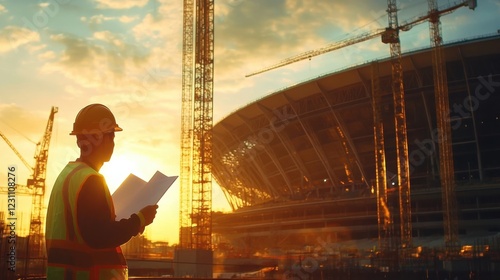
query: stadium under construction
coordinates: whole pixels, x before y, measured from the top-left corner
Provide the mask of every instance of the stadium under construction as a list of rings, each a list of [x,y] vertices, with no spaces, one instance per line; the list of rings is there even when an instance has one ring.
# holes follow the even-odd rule
[[[298,267],[300,271],[317,272],[326,268],[337,269],[350,265],[401,270],[407,264],[411,269],[434,270],[498,271],[500,263],[500,129],[500,36],[497,34],[448,44],[443,47],[448,82],[455,186],[456,216],[452,223],[458,224],[458,247],[451,253],[446,249],[443,198],[440,181],[439,141],[437,135],[433,73],[432,50],[426,49],[405,53],[402,58],[403,77],[405,94],[408,153],[411,188],[411,248],[401,248],[400,210],[398,199],[398,177],[394,107],[391,88],[391,62],[389,58],[377,61],[381,111],[385,149],[387,188],[387,202],[382,209],[377,201],[374,125],[372,102],[373,62],[325,75],[271,94],[232,113],[216,124],[213,131],[213,174],[234,211],[226,214],[214,213],[213,220],[214,243],[225,250],[225,257],[265,256],[282,260],[282,270],[290,271]],[[389,214],[391,228],[380,234],[380,208]],[[396,258],[381,253],[380,248],[392,248]],[[401,261],[402,249],[408,249],[403,256],[408,262]]]

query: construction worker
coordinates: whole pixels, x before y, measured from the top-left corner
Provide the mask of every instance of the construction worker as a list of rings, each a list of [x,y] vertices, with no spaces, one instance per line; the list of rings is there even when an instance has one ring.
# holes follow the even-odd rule
[[[46,245],[48,261],[47,268],[47,280],[64,279],[128,279],[127,264],[121,251],[120,246],[128,241],[131,237],[143,232],[145,227],[154,221],[158,205],[147,206],[129,218],[116,221],[113,202],[104,177],[99,173],[100,167],[112,157],[114,146],[114,133],[123,130],[118,125],[112,112],[105,106],[101,104],[92,104],[83,108],[76,117],[71,135],[76,135],[77,144],[80,149],[80,157],[74,161],[68,163],[57,178],[53,188],[48,206],[46,224]]]

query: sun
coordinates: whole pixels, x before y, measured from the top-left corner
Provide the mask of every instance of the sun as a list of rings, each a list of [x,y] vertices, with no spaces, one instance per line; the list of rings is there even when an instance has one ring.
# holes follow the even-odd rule
[[[130,174],[135,172],[137,167],[137,161],[133,155],[114,155],[109,162],[104,163],[103,167],[101,168],[100,172],[105,178],[111,194],[114,192],[126,178]]]

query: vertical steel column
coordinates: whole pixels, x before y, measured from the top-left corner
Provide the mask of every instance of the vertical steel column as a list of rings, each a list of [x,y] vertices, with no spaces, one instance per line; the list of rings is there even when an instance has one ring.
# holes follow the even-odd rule
[[[411,200],[410,195],[410,185],[409,162],[407,137],[406,118],[404,93],[402,64],[398,22],[396,0],[388,0],[388,10],[389,26],[382,38],[383,42],[390,44],[390,49],[392,69],[392,85],[394,104],[394,113],[396,137],[397,166],[398,170],[399,199],[400,217],[400,237],[401,235],[400,245],[402,249],[412,248]]]
[[[213,98],[214,32],[214,5],[213,0],[184,0],[183,37],[183,80],[181,128],[181,148],[180,237],[179,244],[181,248],[211,250],[211,241],[212,175],[211,171],[212,157]]]
[[[443,220],[445,244],[448,253],[453,255],[458,253],[459,240],[458,237],[458,221],[455,190],[454,168],[451,133],[449,101],[445,60],[443,60],[441,27],[440,22],[440,15],[437,5],[437,0],[428,0],[429,10],[430,40],[431,39],[433,66],[437,126],[438,134],[440,175],[442,192],[443,214]]]
[[[192,107],[193,73],[194,63],[193,59],[194,13],[194,5],[193,0],[184,0],[183,15],[183,46],[182,69],[182,98],[181,121],[181,144],[180,179],[180,190],[179,229],[179,247],[184,248],[192,248],[191,231],[191,221],[189,216],[191,207],[191,172],[192,148]]]
[[[383,251],[387,251],[391,249],[392,239],[392,235],[390,230],[391,226],[391,214],[387,202],[387,189],[386,166],[385,148],[384,139],[384,129],[382,115],[380,110],[381,102],[381,96],[379,78],[379,67],[378,62],[372,62],[372,101],[373,111],[374,133],[374,153],[376,170],[375,178],[377,201],[378,232],[379,246]]]
[[[194,247],[198,249],[211,250],[211,240],[212,226],[211,222],[212,200],[212,175],[211,171],[212,159],[213,96],[213,76],[214,54],[214,0],[196,0],[196,6],[195,29],[195,53],[193,115],[193,122],[192,173],[192,203],[191,207],[192,235]]]

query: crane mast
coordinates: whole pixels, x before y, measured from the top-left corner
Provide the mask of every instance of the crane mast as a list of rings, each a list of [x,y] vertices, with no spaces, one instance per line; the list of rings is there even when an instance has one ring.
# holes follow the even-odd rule
[[[193,32],[194,24],[194,5],[193,0],[184,0],[183,19],[183,47],[182,70],[182,97],[181,120],[181,151],[180,174],[180,182],[179,237],[179,246],[182,248],[191,248],[191,223],[190,219],[191,197],[191,171],[192,149],[192,110],[193,106],[192,102],[193,74],[193,40],[194,36]]]
[[[47,167],[49,148],[54,121],[54,116],[58,111],[58,107],[52,107],[43,137],[37,145],[35,155],[35,164],[32,177],[27,182],[27,187],[32,190],[32,206],[30,226],[28,257],[25,259],[28,260],[32,257],[37,258],[42,258],[42,239],[43,210],[46,186],[45,183]]]
[[[195,54],[194,96],[193,109],[193,118],[192,177],[192,201],[191,211],[193,244],[195,249],[211,250],[211,245],[212,223],[211,219],[212,201],[212,175],[211,171],[212,161],[212,138],[213,116],[213,81],[214,47],[214,0],[197,0],[195,25],[196,23]]]
[[[397,173],[399,192],[400,228],[400,247],[403,249],[412,248],[412,242],[411,206],[410,195],[410,181],[407,134],[405,104],[404,93],[402,61],[401,56],[401,47],[400,42],[396,0],[388,0],[388,16],[389,26],[386,31],[382,36],[382,42],[390,45],[390,49],[392,73],[392,84],[396,141]]]
[[[475,9],[476,5],[476,1],[464,1],[456,5],[443,10],[438,10],[437,0],[428,0],[429,11],[428,14],[429,20],[430,40],[432,48],[432,55],[435,97],[436,114],[438,135],[440,176],[442,193],[444,236],[445,245],[448,255],[457,255],[459,247],[458,224],[458,214],[455,190],[454,166],[452,146],[452,139],[450,119],[450,114],[448,90],[446,69],[446,65],[442,50],[442,33],[440,20],[440,16],[445,13],[448,13],[461,6],[469,6],[470,9]]]
[[[181,176],[180,239],[179,245],[183,248],[211,250],[211,178],[213,107],[213,81],[214,9],[213,1],[199,0],[184,0],[183,56],[183,80],[181,128]]]
[[[182,100],[181,123],[180,201],[179,220],[180,227],[179,244],[174,256],[176,277],[203,277],[212,276],[212,244],[211,240],[212,230],[212,149],[214,50],[214,0],[183,0],[183,48],[182,71]]]

